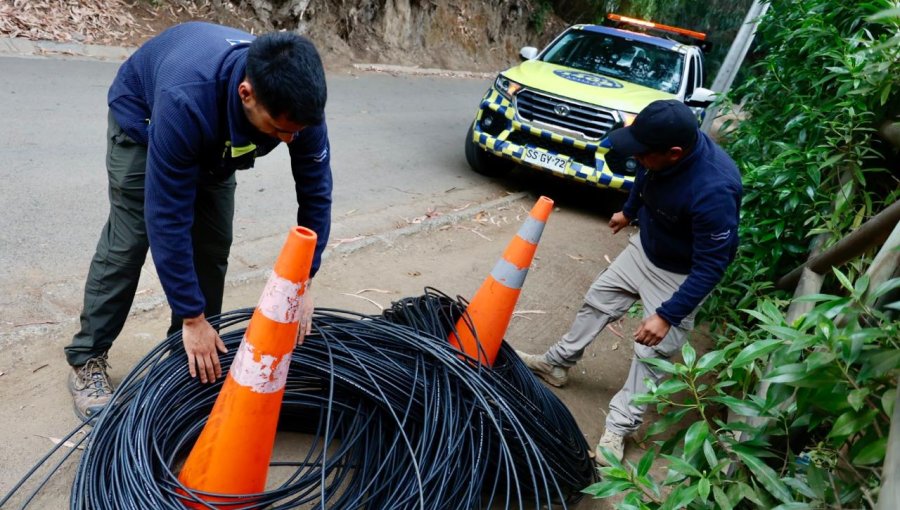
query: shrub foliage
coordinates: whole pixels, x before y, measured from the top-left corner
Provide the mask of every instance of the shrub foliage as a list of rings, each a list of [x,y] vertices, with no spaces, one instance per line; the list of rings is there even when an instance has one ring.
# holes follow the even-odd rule
[[[897,149],[878,138],[877,127],[900,114],[900,12],[896,1],[773,0],[758,29],[755,63],[748,78],[725,99],[740,120],[723,143],[742,169],[745,188],[739,256],[708,303],[704,312],[716,339],[716,349],[699,358],[689,344],[683,348],[683,362],[649,361],[671,378],[634,399],[664,412],[645,432],[652,439],[663,431],[681,430],[666,440],[655,441],[636,466],[626,461],[601,470],[604,480],[584,490],[598,498],[624,494],[619,509],[733,508],[775,508],[779,510],[832,507],[854,508],[875,507],[900,369],[900,323],[891,305],[876,310],[875,301],[900,287],[900,278],[871,288],[863,257],[831,273],[824,293],[802,298],[815,306],[794,321],[786,318],[789,295],[774,288],[773,281],[808,258],[810,251],[826,249],[898,198]],[[660,481],[649,475],[652,464],[662,461],[668,466],[668,476]],[[765,395],[756,395],[761,381],[769,387]]]

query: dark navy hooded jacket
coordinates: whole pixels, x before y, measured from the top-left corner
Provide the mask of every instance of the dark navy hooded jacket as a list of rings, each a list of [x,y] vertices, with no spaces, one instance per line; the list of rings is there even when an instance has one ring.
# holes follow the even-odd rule
[[[635,183],[623,208],[623,214],[630,220],[638,218],[642,246],[649,260],[661,269],[688,276],[674,295],[657,309],[656,313],[673,325],[678,325],[699,304],[721,279],[727,267],[734,258],[738,244],[738,225],[742,191],[741,176],[733,160],[705,134],[698,131],[698,141],[693,151],[676,165],[661,171],[652,172],[640,168],[636,176]]]
[[[262,134],[247,121],[238,93],[238,86],[245,77],[247,51],[254,36],[242,31],[206,23],[192,22],[170,28],[141,46],[120,68],[108,94],[108,103],[115,120],[132,139],[148,147],[145,187],[145,221],[154,264],[173,312],[182,317],[195,317],[204,311],[205,303],[194,269],[191,232],[196,194],[201,179],[224,179],[236,170],[253,167],[255,157],[267,154],[281,141]],[[317,271],[330,233],[332,180],[327,126],[323,124],[305,127],[288,145],[298,204],[297,223],[316,231],[318,238],[311,275]]]

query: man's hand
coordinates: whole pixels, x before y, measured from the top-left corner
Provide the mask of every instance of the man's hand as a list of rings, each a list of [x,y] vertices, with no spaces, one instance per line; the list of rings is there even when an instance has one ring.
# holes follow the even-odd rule
[[[614,213],[608,224],[612,230],[614,235],[625,227],[629,225],[630,221],[621,211]]]
[[[651,347],[659,344],[668,332],[671,326],[665,319],[655,313],[642,321],[640,326],[634,335],[635,342]]]
[[[221,376],[222,372],[217,350],[226,354],[227,349],[215,329],[206,321],[205,316],[202,314],[196,317],[184,319],[182,332],[184,348],[187,354],[189,371],[192,378],[199,374],[202,383],[213,382]]]
[[[312,315],[314,310],[313,295],[308,283],[300,302],[299,309],[299,328],[296,346],[302,345],[306,335],[311,333],[312,323]]]

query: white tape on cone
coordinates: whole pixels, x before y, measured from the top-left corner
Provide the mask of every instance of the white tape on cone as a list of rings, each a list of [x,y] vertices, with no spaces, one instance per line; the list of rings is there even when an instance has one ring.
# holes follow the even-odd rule
[[[288,374],[291,357],[290,352],[280,358],[270,355],[255,355],[253,346],[245,336],[238,349],[229,371],[230,376],[240,385],[248,388],[255,393],[273,393],[284,388]]]
[[[259,301],[258,308],[264,316],[276,322],[288,324],[299,322],[299,316],[300,294],[304,287],[304,283],[295,283],[279,276],[274,271],[270,276]]]

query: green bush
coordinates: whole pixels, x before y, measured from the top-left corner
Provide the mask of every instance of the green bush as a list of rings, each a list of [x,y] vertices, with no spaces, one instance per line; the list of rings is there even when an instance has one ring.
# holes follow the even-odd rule
[[[755,507],[794,510],[839,506],[848,508],[875,507],[897,385],[897,370],[900,366],[900,323],[871,308],[875,300],[900,285],[900,279],[892,280],[869,292],[867,276],[852,283],[844,274],[834,271],[847,296],[818,294],[803,299],[817,303],[813,310],[789,325],[778,303],[764,299],[754,310],[743,310],[755,320],[751,330],[732,327],[728,341],[698,359],[689,343],[682,350],[683,364],[654,359],[643,360],[671,376],[658,386],[651,385],[649,393],[635,396],[633,401],[655,406],[664,415],[647,429],[648,437],[671,429],[688,416],[700,416],[668,441],[657,441],[636,465],[607,456],[613,467],[601,468],[602,481],[584,490],[597,498],[627,493],[619,509],[725,509]],[[658,455],[669,464],[666,480],[653,480],[648,471]],[[757,397],[753,388],[759,379],[771,384],[765,398]],[[753,424],[725,420],[723,410],[751,419]],[[767,361],[771,356],[775,370],[766,373]]]
[[[775,508],[779,510],[832,507],[873,507],[877,497],[900,364],[900,321],[872,307],[875,299],[900,286],[900,278],[870,290],[864,257],[833,271],[825,285],[826,293],[803,298],[815,302],[813,310],[790,324],[784,317],[790,294],[775,289],[772,281],[805,261],[811,249],[826,249],[900,196],[896,169],[886,170],[888,158],[897,156],[876,138],[877,125],[900,114],[900,14],[894,1],[774,0],[759,27],[755,63],[750,75],[726,100],[741,120],[724,143],[741,168],[745,187],[738,256],[703,311],[716,339],[716,349],[699,358],[688,344],[682,352],[683,362],[649,361],[672,377],[634,401],[656,406],[664,414],[646,430],[648,436],[681,428],[671,439],[655,442],[636,467],[627,461],[602,469],[603,481],[584,490],[598,498],[625,493],[619,509]],[[665,481],[650,477],[650,467],[659,460],[669,465]],[[770,385],[762,398],[755,390],[760,382]],[[746,417],[745,421],[727,419],[727,414]]]

